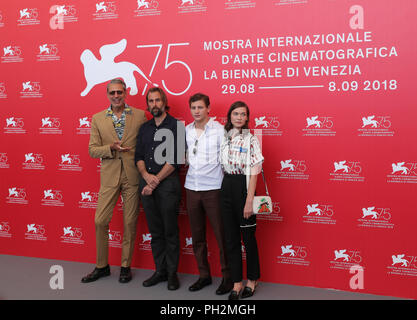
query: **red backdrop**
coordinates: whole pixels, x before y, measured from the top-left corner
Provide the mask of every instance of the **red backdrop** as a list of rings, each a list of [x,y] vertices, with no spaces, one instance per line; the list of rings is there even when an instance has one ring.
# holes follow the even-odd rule
[[[274,214],[259,218],[257,233],[260,250],[262,281],[350,290],[351,266],[358,264],[363,267],[363,292],[404,297],[417,298],[417,245],[415,240],[417,163],[414,88],[411,74],[416,70],[416,2],[325,0],[227,0],[67,1],[54,8],[54,1],[3,2],[0,6],[0,102],[1,106],[0,189],[0,253],[87,262],[95,262],[94,212],[99,186],[99,162],[88,155],[89,125],[93,114],[107,107],[105,84],[112,77],[123,77],[129,85],[128,105],[146,109],[144,94],[149,80],[166,89],[173,115],[189,124],[192,120],[187,103],[190,94],[201,91],[211,96],[213,116],[224,123],[228,107],[236,100],[246,101],[251,110],[251,128],[261,130],[266,175],[274,206]],[[140,214],[133,267],[154,268],[145,217]],[[183,204],[179,218],[181,238],[180,272],[197,273],[191,245],[185,240],[191,236]],[[110,264],[119,265],[122,229],[121,208],[119,204],[110,226],[111,243]],[[217,247],[210,230],[209,251],[214,275],[220,276]]]

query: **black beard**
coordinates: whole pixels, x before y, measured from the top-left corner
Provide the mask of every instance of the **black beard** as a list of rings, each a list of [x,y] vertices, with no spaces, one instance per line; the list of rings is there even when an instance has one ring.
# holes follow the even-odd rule
[[[162,110],[158,109],[159,108],[154,108],[151,110],[151,114],[155,117],[159,117],[163,114]]]

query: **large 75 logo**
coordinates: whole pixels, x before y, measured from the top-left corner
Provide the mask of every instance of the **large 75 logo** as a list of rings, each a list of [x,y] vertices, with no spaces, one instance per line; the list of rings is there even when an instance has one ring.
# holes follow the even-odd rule
[[[190,67],[184,61],[178,60],[170,60],[170,53],[172,53],[172,48],[179,46],[187,46],[191,43],[169,43],[165,52],[165,57],[164,70],[166,70],[173,66],[178,65],[183,67],[185,73],[188,78],[188,82],[184,90],[179,92],[175,92],[169,89],[165,81],[166,80],[162,80],[162,85],[166,91],[172,95],[181,95],[188,91],[192,83],[192,72]],[[162,44],[153,44],[149,45],[138,45],[137,48],[149,48],[153,47],[158,48],[153,64],[149,73],[147,77],[151,78],[155,67],[157,63],[164,45]],[[142,93],[143,96],[146,91],[148,84],[146,84]],[[183,76],[179,75],[175,78],[180,78]]]

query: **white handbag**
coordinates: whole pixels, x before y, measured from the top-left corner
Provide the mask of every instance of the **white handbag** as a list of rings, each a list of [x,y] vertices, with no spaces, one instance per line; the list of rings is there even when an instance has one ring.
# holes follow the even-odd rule
[[[264,174],[263,168],[261,169],[262,177],[264,182],[266,195],[258,196],[255,195],[253,201],[253,213],[256,214],[268,214],[272,213],[272,201],[267,188],[266,180]],[[249,187],[250,173],[250,141],[251,135],[249,135],[249,143],[247,147],[248,152],[247,150],[246,166],[247,170],[246,177],[246,182],[247,188]]]
[[[254,196],[253,203],[253,213],[256,214],[268,214],[272,213],[272,201],[268,191],[264,174],[263,167],[261,172],[263,180],[265,185],[266,195],[258,196]]]

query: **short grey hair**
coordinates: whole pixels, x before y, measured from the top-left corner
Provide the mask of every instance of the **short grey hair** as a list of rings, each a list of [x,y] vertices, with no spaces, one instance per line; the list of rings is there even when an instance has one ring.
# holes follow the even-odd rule
[[[126,86],[125,82],[121,79],[117,78],[113,79],[107,84],[107,93],[109,89],[109,86],[112,84],[121,84],[123,87],[124,91],[126,91]]]

